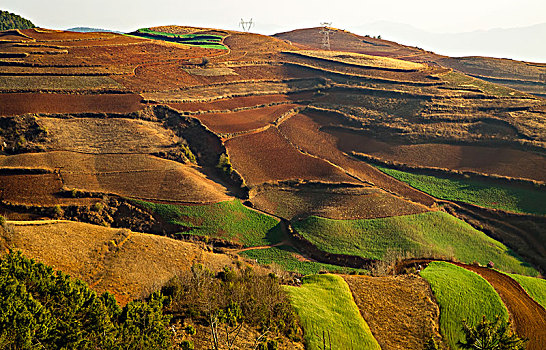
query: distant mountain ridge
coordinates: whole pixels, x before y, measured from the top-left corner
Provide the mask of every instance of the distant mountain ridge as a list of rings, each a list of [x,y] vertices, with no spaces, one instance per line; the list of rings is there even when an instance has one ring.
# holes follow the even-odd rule
[[[359,34],[381,35],[383,38],[407,45],[417,46],[430,51],[454,57],[467,56],[485,56],[501,58],[506,58],[539,63],[546,63],[546,47],[544,43],[546,39],[546,23],[537,24],[531,26],[515,28],[499,28],[457,33],[432,33],[407,24],[381,21],[354,27],[355,32]]]
[[[23,29],[34,28],[35,26],[31,21],[20,16],[6,11],[0,11],[0,31],[2,30],[19,29]]]
[[[72,28],[66,29],[67,31],[78,32],[86,33],[89,32],[110,32],[115,33],[122,34],[122,32],[105,29],[100,28],[84,27],[76,27]]]

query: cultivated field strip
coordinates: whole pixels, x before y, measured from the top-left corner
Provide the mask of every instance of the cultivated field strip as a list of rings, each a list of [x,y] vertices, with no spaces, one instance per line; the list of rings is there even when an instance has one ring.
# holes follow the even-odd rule
[[[227,189],[221,185],[207,178],[195,168],[171,161],[143,154],[88,154],[60,151],[42,153],[24,154],[9,156],[0,157],[0,167],[26,167],[50,169],[59,172],[62,178],[64,188],[74,188],[93,192],[117,194],[121,196],[151,200],[161,200],[197,203],[213,203],[227,199]]]
[[[321,79],[295,79],[286,81],[256,82],[252,81],[242,82],[235,82],[228,84],[223,84],[188,88],[171,91],[153,92],[147,92],[141,93],[145,100],[166,103],[197,102],[206,102],[234,97],[239,97],[260,95],[283,94],[316,90],[320,88]]]

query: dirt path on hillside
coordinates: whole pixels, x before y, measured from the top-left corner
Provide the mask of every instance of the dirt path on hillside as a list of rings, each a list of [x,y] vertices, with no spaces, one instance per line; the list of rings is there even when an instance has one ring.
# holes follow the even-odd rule
[[[529,338],[526,349],[529,350],[539,350],[546,349],[546,310],[528,295],[524,289],[514,280],[508,276],[492,269],[481,267],[462,264],[456,264],[477,273],[487,280],[495,289],[510,312],[514,328],[518,335]]]

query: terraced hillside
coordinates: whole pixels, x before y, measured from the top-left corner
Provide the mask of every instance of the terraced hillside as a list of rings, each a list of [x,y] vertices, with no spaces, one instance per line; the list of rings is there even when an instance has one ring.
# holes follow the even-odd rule
[[[206,28],[167,26],[146,29],[132,34],[64,32],[39,28],[0,32],[0,212],[7,220],[0,240],[3,248],[14,248],[86,281],[98,291],[112,291],[122,303],[159,289],[172,277],[198,263],[213,266],[212,272],[227,266],[219,278],[229,279],[229,268],[249,266],[294,285],[287,289],[304,323],[302,339],[309,348],[323,346],[326,335],[312,325],[315,311],[302,301],[313,293],[320,294],[333,320],[339,311],[331,300],[336,291],[343,290],[345,306],[351,304],[351,317],[362,332],[344,338],[346,324],[330,324],[333,348],[366,345],[392,348],[423,348],[430,338],[444,345],[457,341],[458,316],[441,314],[447,301],[437,296],[443,277],[429,266],[423,272],[424,280],[407,267],[410,277],[374,277],[394,272],[394,264],[408,258],[445,260],[486,265],[489,261],[504,272],[538,276],[546,270],[546,220],[544,209],[546,182],[546,99],[462,73],[452,69],[453,61],[417,49],[341,31],[334,32],[331,51],[317,50],[318,40],[307,29],[274,37]],[[301,275],[327,271],[371,276],[345,276],[349,289],[340,277],[308,277],[300,287]],[[490,295],[500,295],[496,311],[514,308],[491,280]],[[374,310],[383,309],[395,319],[399,308],[408,313],[391,324]],[[527,330],[541,326],[540,319],[536,326],[515,326],[520,335],[534,337]],[[419,291],[419,301],[410,293],[412,288]],[[401,338],[389,337],[390,332],[399,332]],[[264,330],[252,329],[253,336]]]

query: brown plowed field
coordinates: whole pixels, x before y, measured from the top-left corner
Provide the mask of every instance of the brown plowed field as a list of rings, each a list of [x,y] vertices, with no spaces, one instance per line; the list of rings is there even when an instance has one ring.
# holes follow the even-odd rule
[[[54,40],[90,40],[103,38],[107,38],[117,36],[117,34],[111,33],[85,33],[65,31],[35,28],[33,29],[27,29],[21,30],[22,33],[39,41]]]
[[[378,218],[421,213],[427,211],[427,208],[399,198],[374,187],[356,188],[334,188],[306,186],[301,186],[297,188],[281,187],[280,186],[261,190],[250,199],[255,208],[289,220],[293,220],[307,217],[313,215],[334,219],[346,220]]]
[[[40,117],[37,122],[47,130],[49,142],[43,144],[47,149],[74,151],[86,153],[155,153],[174,146],[179,139],[172,131],[164,128],[159,123],[135,119],[115,118],[50,118]]]
[[[54,267],[89,284],[91,288],[100,293],[107,291],[112,292],[122,305],[133,299],[144,297],[156,289],[180,271],[189,269],[193,263],[202,263],[215,269],[219,269],[225,265],[231,265],[231,259],[226,255],[209,253],[202,250],[198,245],[153,235],[132,232],[128,230],[113,229],[84,223],[63,221],[59,222],[42,222],[12,224],[15,234],[2,233],[2,238],[8,242],[8,247],[20,250],[27,256]]]
[[[96,155],[57,151],[0,157],[0,167],[28,167],[60,170],[64,185],[69,188],[75,188],[90,191],[111,193],[127,197],[158,200],[203,203],[219,202],[228,198],[227,189],[209,179],[192,167],[175,162],[147,155],[135,154],[104,154]]]
[[[418,276],[408,275],[383,277],[353,276],[346,275],[342,276],[348,284],[361,314],[369,326],[375,338],[383,349],[423,349],[426,342],[432,335],[437,341],[441,340],[439,333],[439,309],[437,305],[427,282]]]
[[[268,107],[225,113],[204,114],[196,115],[194,116],[197,118],[210,129],[217,133],[234,133],[254,130],[265,126],[273,122],[286,113],[297,106],[293,104],[283,104]]]
[[[47,174],[32,174],[0,175],[0,200],[5,203],[19,205],[53,206],[56,205],[88,205],[97,201],[96,199],[80,198],[64,198],[58,195],[63,188],[63,184],[59,174],[55,173],[49,173]]]
[[[265,131],[258,133],[240,136],[227,141],[226,146],[230,157],[235,169],[241,173],[247,184],[256,185],[264,182],[296,179],[319,180],[330,182],[356,182],[340,170],[324,161],[301,153],[295,148],[280,134],[276,128],[272,127]]]
[[[494,174],[511,177],[531,179],[541,181],[546,181],[546,157],[530,152],[526,152],[503,147],[488,147],[440,144],[397,144],[393,142],[385,142],[363,134],[357,134],[353,132],[338,129],[327,131],[339,140],[339,148],[346,152],[354,151],[364,153],[384,160],[397,162],[415,166],[434,167],[454,170],[473,171],[488,174]]]
[[[137,44],[150,41],[147,39],[127,36],[121,35],[115,35],[111,37],[102,37],[98,39],[87,38],[80,40],[67,41],[57,40],[42,42],[41,43],[45,45],[51,45],[67,47],[83,47],[81,46],[90,47],[104,46],[115,45],[124,45]]]
[[[435,200],[431,197],[404,184],[384,174],[378,170],[364,162],[356,160],[346,155],[338,148],[338,144],[342,140],[322,131],[324,126],[333,125],[338,125],[343,122],[338,117],[317,112],[307,111],[294,116],[287,120],[280,125],[279,129],[292,143],[306,152],[327,160],[341,167],[349,173],[364,181],[371,183],[387,191],[396,193],[413,201],[429,206],[433,204]]]
[[[526,349],[531,350],[541,350],[546,349],[546,312],[544,308],[529,296],[521,286],[514,280],[508,276],[491,269],[469,265],[457,264],[463,267],[479,274],[491,284],[500,296],[503,302],[509,310],[513,324],[518,335],[529,338]]]
[[[141,109],[145,106],[140,102],[142,98],[136,94],[107,94],[87,95],[65,94],[23,93],[5,93],[0,95],[0,115],[4,116],[17,115],[28,113],[130,113]]]
[[[297,93],[285,95],[285,94],[260,95],[256,96],[251,96],[237,97],[207,102],[172,103],[168,105],[180,111],[200,111],[223,110],[231,110],[236,108],[251,107],[275,103],[288,103],[302,101],[307,101],[312,99],[314,94],[311,92],[303,92],[301,93]]]

